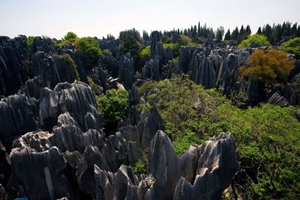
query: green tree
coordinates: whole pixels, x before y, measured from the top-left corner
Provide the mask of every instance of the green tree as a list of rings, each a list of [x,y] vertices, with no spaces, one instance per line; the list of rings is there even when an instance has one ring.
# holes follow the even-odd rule
[[[230,30],[229,28],[225,35],[224,40],[231,40],[231,37]]]
[[[129,104],[128,97],[129,99],[128,93],[126,90],[120,89],[112,89],[106,91],[105,94],[100,95],[97,100],[97,102],[98,108],[107,123],[113,124],[115,125],[121,121],[121,120],[126,119],[129,115]]]
[[[223,38],[224,32],[224,28],[223,27],[219,27],[217,30],[216,35],[216,40],[217,42],[221,42]]]
[[[261,27],[259,27],[256,33],[257,34],[262,34],[262,32]]]
[[[295,38],[281,44],[280,49],[285,52],[290,53],[295,55],[297,59],[300,59],[300,37],[296,37],[298,38]]]
[[[76,35],[74,32],[69,32],[64,36],[63,40],[66,40],[70,42],[73,42],[78,39],[77,33]]]
[[[263,46],[267,46],[269,49],[271,46],[271,45],[267,38],[266,37],[266,36],[258,34],[256,34],[249,36],[249,37],[241,42],[238,46],[238,48],[249,47],[250,47],[250,46],[253,42],[259,44]]]
[[[90,65],[95,64],[97,61],[100,54],[102,53],[98,42],[95,38],[91,37],[82,37],[76,41],[76,45],[77,49],[79,55],[82,60],[87,62]]]
[[[272,28],[268,23],[267,25],[263,27],[262,34],[266,36],[268,41],[271,43],[272,43]]]
[[[129,52],[130,52],[134,60],[135,70],[137,70],[145,63],[139,63],[141,62],[141,58],[140,53],[141,52],[140,45],[140,37],[138,32],[133,29],[134,30],[131,30],[120,32],[120,38],[122,41],[122,42],[119,47],[121,54],[125,54]]]

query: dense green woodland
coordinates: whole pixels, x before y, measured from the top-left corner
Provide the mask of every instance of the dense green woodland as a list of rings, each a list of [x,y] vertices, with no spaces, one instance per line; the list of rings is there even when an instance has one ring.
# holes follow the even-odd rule
[[[120,122],[128,117],[130,108],[134,108],[142,115],[146,115],[152,106],[156,106],[164,122],[164,130],[171,139],[179,157],[190,145],[199,144],[211,137],[222,132],[230,133],[234,136],[240,161],[240,167],[233,178],[231,186],[228,190],[230,198],[257,199],[300,199],[300,123],[295,117],[299,111],[299,105],[282,107],[261,102],[254,106],[248,106],[245,94],[232,91],[231,95],[222,95],[223,88],[206,89],[190,80],[189,75],[184,74],[174,75],[170,78],[158,81],[150,80],[139,85],[138,90],[140,101],[139,105],[130,105],[128,91],[121,89],[105,90],[98,92],[99,87],[91,76],[87,76],[87,82],[98,95],[97,100],[98,108],[106,120],[107,130],[112,125],[116,126]],[[171,31],[159,32],[159,39],[163,44],[163,49],[172,48],[173,58],[164,64],[176,64],[179,58],[181,46],[194,46],[209,45],[210,43],[204,44],[203,38],[211,40],[213,44],[220,47],[233,46],[240,48],[247,48],[254,44],[267,47],[263,50],[258,50],[249,57],[248,66],[240,67],[239,76],[244,79],[257,83],[264,89],[275,91],[279,89],[288,89],[294,93],[297,99],[300,95],[300,74],[296,75],[292,81],[287,78],[294,65],[294,61],[288,60],[286,53],[294,54],[296,59],[300,59],[300,25],[285,22],[277,25],[265,25],[253,33],[249,25],[225,31],[221,28],[215,31],[211,28],[199,23],[187,29],[175,29]],[[118,47],[117,51],[112,51],[107,48],[100,48],[98,38],[86,37],[79,38],[75,33],[70,32],[61,40],[52,40],[55,45],[60,48],[72,44],[76,47],[79,56],[83,63],[90,67],[96,65],[99,58],[104,55],[111,55],[120,60],[120,55],[130,52],[134,62],[134,70],[139,72],[151,55],[151,40],[149,34],[145,31],[141,34],[134,29],[120,32],[118,40],[110,35],[102,39],[106,41],[117,41]],[[132,166],[136,173],[143,173],[147,168],[147,159],[142,159]],[[74,62],[67,53],[61,57],[74,67]],[[28,47],[33,43],[33,37],[25,37]],[[80,79],[75,67],[76,80]]]

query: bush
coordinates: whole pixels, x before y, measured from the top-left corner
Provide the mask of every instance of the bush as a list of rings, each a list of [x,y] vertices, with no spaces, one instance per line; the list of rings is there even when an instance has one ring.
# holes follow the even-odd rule
[[[77,49],[79,55],[82,60],[86,60],[88,64],[94,64],[97,62],[98,58],[98,56],[102,53],[98,42],[95,38],[89,37],[84,37],[79,39],[76,41],[76,45]]]
[[[97,102],[98,108],[101,113],[104,117],[107,123],[117,124],[118,123],[129,116],[129,102],[128,97],[129,99],[128,93],[126,90],[118,89],[119,90],[113,89],[112,90],[108,90],[103,94],[98,97]]]
[[[242,41],[238,46],[238,48],[249,47],[250,47],[253,42],[254,42],[263,46],[265,46],[269,48],[271,47],[271,45],[266,36],[258,34],[253,34],[255,35],[249,35],[247,39]]]
[[[151,81],[148,81],[144,82],[138,89],[138,93],[140,98],[143,94],[147,93],[146,94],[150,91],[153,86],[154,84],[155,86],[155,82]]]
[[[34,40],[34,36],[28,36],[26,42],[27,48],[29,48],[30,47]]]
[[[249,67],[242,66],[239,70],[242,76],[247,77],[256,82],[266,83],[272,85],[275,83],[287,83],[287,78],[291,70],[294,66],[294,62],[288,59],[287,55],[283,52],[278,50],[269,50],[265,51],[260,49],[258,49],[251,54],[248,61]]]
[[[240,156],[240,170],[245,172],[246,175],[242,181],[237,177],[234,179],[239,193],[247,193],[246,196],[252,196],[252,199],[258,196],[264,199],[282,199],[288,197],[295,199],[299,193],[300,183],[295,180],[299,180],[300,166],[300,158],[298,158],[300,151],[299,147],[300,143],[300,123],[292,116],[295,112],[295,108],[291,107],[283,108],[268,104],[261,105],[260,107],[249,108],[245,110],[241,110],[234,107],[227,103],[223,103],[218,109],[218,118],[215,123],[210,125],[210,130],[217,132],[223,131],[233,133],[237,144],[236,148]],[[245,185],[246,177],[250,177],[250,183]]]
[[[150,45],[146,46],[143,50],[142,48],[141,54],[141,57],[144,58],[149,58],[151,54],[151,52]]]
[[[298,38],[295,38],[281,44],[280,49],[285,52],[288,53],[294,54],[297,59],[300,59],[300,37],[296,37]]]
[[[197,85],[185,75],[173,75],[172,79],[167,79],[154,84],[158,92],[150,95],[146,98],[150,101],[146,103],[145,108],[149,108],[149,103],[152,104],[156,103],[156,105],[165,123],[164,125],[165,131],[171,139],[174,145],[175,151],[179,155],[186,151],[189,146],[196,143],[199,143],[209,138],[209,136],[204,134],[203,130],[201,128],[202,120],[205,120],[205,115],[209,115],[209,111],[216,109],[219,101],[214,100],[212,95],[201,86]],[[149,83],[145,83],[141,88],[149,88],[153,86]],[[139,88],[140,92],[143,89]]]
[[[69,32],[64,36],[63,40],[66,40],[70,42],[73,42],[78,39],[77,33],[76,35],[74,32]]]

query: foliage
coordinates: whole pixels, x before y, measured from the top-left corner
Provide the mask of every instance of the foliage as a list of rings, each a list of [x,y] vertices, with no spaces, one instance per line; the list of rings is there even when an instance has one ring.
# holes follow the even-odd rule
[[[175,64],[179,62],[179,56],[178,56],[174,58],[173,59],[168,61],[168,63],[172,63]]]
[[[117,89],[106,90],[105,94],[100,95],[97,100],[98,108],[100,112],[101,112],[105,119],[108,123],[113,123],[113,124],[117,123],[126,118],[129,116],[128,92],[125,90],[120,89],[116,90]]]
[[[171,43],[171,38],[164,34],[161,39],[162,43]]]
[[[174,58],[175,57],[178,57],[180,52],[180,46],[182,46],[178,43],[171,43],[167,44],[163,44],[163,49],[171,48],[173,53]]]
[[[112,55],[111,51],[107,49],[105,49],[101,52],[105,55]]]
[[[184,75],[173,75],[172,79],[167,79],[154,84],[158,91],[157,94],[153,93],[147,96],[150,104],[155,103],[165,123],[165,131],[173,141],[174,147],[178,155],[179,155],[186,151],[188,147],[192,144],[198,143],[202,140],[203,141],[208,138],[208,134],[204,137],[201,127],[202,120],[205,120],[205,115],[209,114],[210,110],[215,110],[219,102],[214,100],[212,95],[201,86],[197,85],[192,81],[188,79],[188,76]],[[143,88],[150,88],[150,82],[146,85],[142,85]]]
[[[137,160],[133,166],[130,166],[133,170],[136,175],[139,176],[142,174],[146,174],[147,172],[148,160],[148,156],[149,148],[147,148],[142,151],[142,153],[141,157],[138,161]]]
[[[143,161],[139,160],[138,160],[132,168],[135,174],[138,176],[142,174],[146,174],[147,171],[146,166]]]
[[[74,42],[77,38],[78,39],[77,33],[76,35],[74,32],[69,32],[64,36],[63,40],[66,40],[70,42]]]
[[[33,42],[34,40],[34,36],[28,36],[26,42],[27,47],[29,48]]]
[[[61,42],[57,44],[60,48],[64,46],[64,45],[71,44],[69,43],[75,44],[79,38],[78,38],[77,34],[76,34],[73,32],[69,32],[63,37]]]
[[[297,59],[300,59],[300,37],[296,37],[298,38],[295,38],[281,44],[280,49],[285,52],[290,53],[295,55]]]
[[[119,37],[120,39],[124,41],[128,36],[132,36],[136,42],[137,41],[140,42],[141,40],[140,33],[136,30],[133,28],[133,29],[122,31],[120,32]]]
[[[141,62],[141,57],[140,52],[141,54],[140,45],[140,36],[138,32],[134,29],[133,30],[129,30],[121,32],[120,33],[120,38],[122,41],[122,42],[119,47],[121,54],[125,54],[129,52],[133,58],[135,66],[135,71],[136,71],[140,68],[143,63],[139,63]]]
[[[143,49],[142,49],[141,53],[141,57],[144,57],[142,58],[146,57],[150,57],[151,52],[151,48],[150,47],[152,46],[148,45]]]
[[[241,75],[246,77],[250,77],[250,79],[256,82],[269,83],[267,84],[282,83],[287,83],[287,78],[291,70],[294,66],[294,62],[288,59],[287,55],[283,52],[278,50],[270,50],[266,51],[259,49],[251,54],[248,61],[250,67],[241,67],[239,71],[240,71]]]
[[[145,94],[147,94],[155,84],[155,82],[151,81],[148,81],[144,82],[138,89],[138,93],[140,98],[143,94],[147,93]]]
[[[68,64],[69,64],[73,67],[75,78],[76,80],[80,80],[79,74],[77,68],[77,67],[74,61],[69,54],[62,54],[61,56],[60,54],[60,59],[61,57],[64,61],[65,62]]]
[[[257,33],[265,35],[267,37],[271,44],[275,44],[276,45],[281,41],[287,37],[291,37],[292,38],[296,37],[300,37],[300,26],[296,23],[293,24],[289,22],[284,22],[281,24],[276,24],[278,25],[273,24],[271,27],[269,24],[266,24],[263,28],[259,27]]]
[[[267,104],[263,104],[259,106],[242,110],[232,105],[232,103],[215,90],[207,90],[191,81],[185,75],[173,75],[172,79],[164,80],[157,83],[142,85],[144,92],[150,91],[150,85],[156,87],[148,96],[148,101],[143,105],[149,109],[151,103],[156,105],[164,121],[165,131],[171,139],[177,154],[180,155],[192,144],[199,144],[210,137],[221,132],[232,133],[235,139],[236,149],[239,154],[240,162],[240,166],[239,173],[244,173],[243,178],[237,175],[233,180],[233,186],[238,194],[249,199],[277,199],[288,198],[295,199],[299,198],[300,188],[300,184],[298,181],[300,177],[300,136],[300,123],[293,116],[297,109],[293,107],[288,107],[282,108],[278,106]]]
[[[95,91],[96,91],[98,87],[90,76],[87,76],[87,81],[89,86]]]
[[[98,42],[95,38],[91,37],[83,37],[77,40],[76,43],[77,51],[81,59],[87,61],[88,64],[94,64],[97,62],[98,58],[98,56],[102,53]]]
[[[171,48],[173,53],[174,58],[175,57],[178,57],[179,55],[180,48],[180,44],[178,43],[164,43],[163,45],[163,49]],[[151,54],[151,50],[150,45],[148,45],[143,49],[142,50],[140,54],[142,58],[149,58]],[[189,43],[192,44],[194,43]]]
[[[250,45],[254,42],[263,46],[267,46],[269,49],[271,46],[271,45],[266,36],[258,34],[253,34],[255,35],[250,35],[247,39],[242,41],[238,46],[238,48],[246,47],[250,47]]]
[[[248,108],[247,110],[241,110],[227,103],[223,103],[218,109],[218,119],[210,127],[211,131],[221,132],[220,131],[230,132],[234,135],[240,157],[240,169],[245,171],[250,178],[251,184],[247,186],[252,188],[250,190],[237,179],[235,180],[237,185],[240,185],[240,192],[252,191],[255,193],[246,195],[257,195],[265,199],[280,199],[287,197],[296,198],[299,193],[299,184],[300,160],[297,155],[300,153],[300,124],[293,116],[295,108],[291,107],[283,108],[269,104],[261,105],[261,107]]]

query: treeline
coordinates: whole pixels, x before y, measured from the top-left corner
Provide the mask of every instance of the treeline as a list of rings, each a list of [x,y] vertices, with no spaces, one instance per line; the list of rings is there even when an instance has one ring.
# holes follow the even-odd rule
[[[206,38],[211,39],[217,42],[228,41],[235,41],[237,45],[239,44],[250,35],[256,32],[252,32],[250,25],[245,26],[243,25],[239,28],[237,27],[233,30],[227,29],[226,34],[223,27],[221,26],[215,30],[211,27],[207,27],[206,23],[202,26],[199,21],[197,25],[193,25],[189,28],[181,29],[177,28],[170,31],[166,31],[160,32],[161,36],[165,35],[171,38],[175,34],[181,35],[185,35],[191,38],[195,42],[199,41],[199,38]],[[290,22],[283,22],[282,24],[272,25],[267,24],[257,29],[256,34],[261,34],[266,36],[272,45],[281,45],[279,44],[288,40],[296,37],[300,37],[300,25],[297,24],[297,22],[293,24]],[[150,39],[149,34],[145,31],[143,31],[142,38],[137,30],[132,29],[132,33],[136,39],[141,39],[145,41],[149,41]],[[120,34],[120,39],[122,39],[124,35],[124,30]]]

